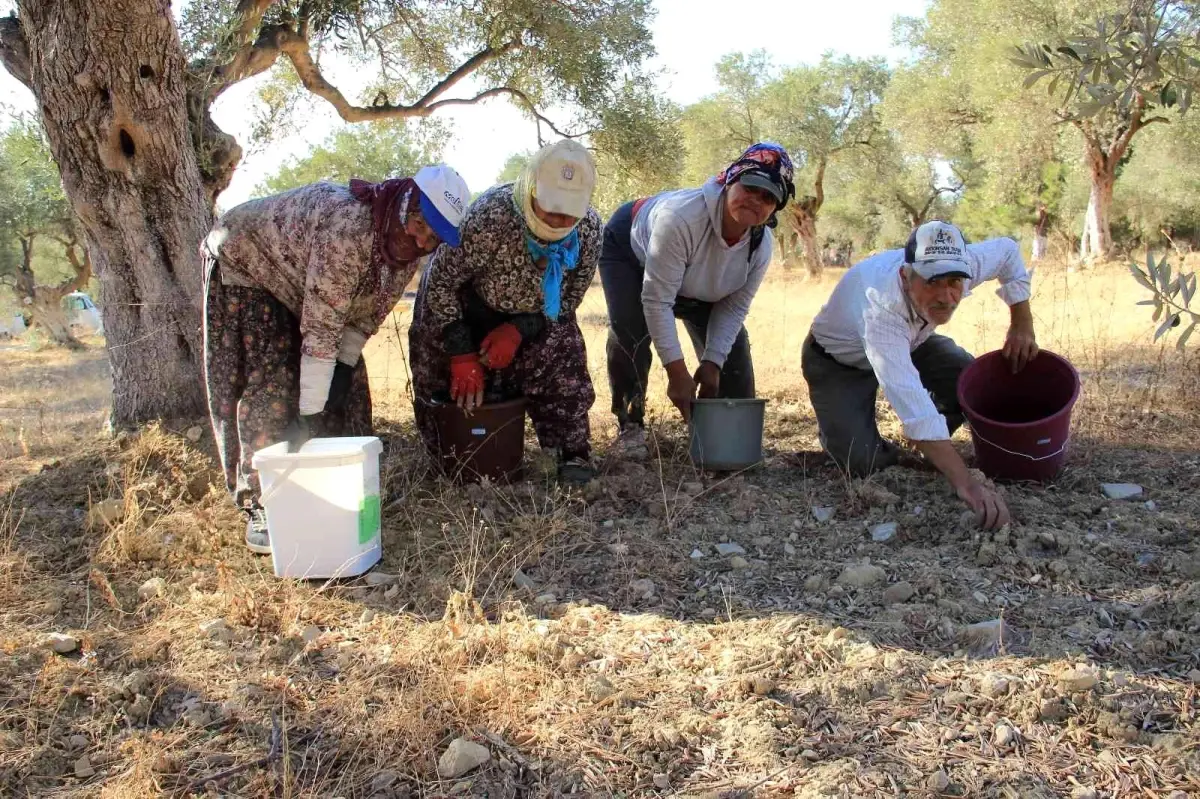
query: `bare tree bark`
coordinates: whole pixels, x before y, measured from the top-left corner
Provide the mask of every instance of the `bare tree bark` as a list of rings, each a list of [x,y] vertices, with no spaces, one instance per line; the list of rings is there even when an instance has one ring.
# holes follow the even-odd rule
[[[1117,170],[1134,136],[1147,125],[1168,120],[1162,117],[1143,118],[1145,102],[1139,98],[1129,118],[1110,131],[1100,131],[1093,120],[1077,120],[1073,122],[1084,138],[1085,156],[1091,180],[1091,191],[1080,242],[1080,259],[1086,262],[1110,258],[1113,253],[1110,215]]]
[[[802,242],[808,274],[812,277],[818,276],[822,271],[824,264],[816,225],[818,216],[824,200],[823,182],[828,160],[822,157],[818,164],[814,180],[814,194],[800,199],[792,205],[792,216],[796,233]]]
[[[53,3],[20,0],[18,26],[7,21],[1,32],[0,54],[7,68],[33,91],[66,194],[80,222],[98,277],[114,383],[113,425],[128,426],[153,418],[198,415],[205,407],[201,376],[200,304],[201,280],[198,246],[211,223],[211,206],[202,181],[188,121],[184,59],[167,0],[59,0]]]

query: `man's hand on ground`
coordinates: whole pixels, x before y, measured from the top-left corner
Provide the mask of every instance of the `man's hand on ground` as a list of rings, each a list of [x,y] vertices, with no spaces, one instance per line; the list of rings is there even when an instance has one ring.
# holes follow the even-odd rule
[[[1010,522],[1010,514],[1006,504],[1001,496],[996,492],[972,480],[956,491],[959,497],[975,512],[978,525],[983,529],[992,530],[999,529]]]

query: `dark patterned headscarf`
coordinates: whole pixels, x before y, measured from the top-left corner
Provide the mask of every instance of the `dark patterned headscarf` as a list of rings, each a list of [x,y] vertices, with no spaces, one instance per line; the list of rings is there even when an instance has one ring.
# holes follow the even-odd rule
[[[410,210],[419,211],[420,190],[411,178],[394,178],[377,183],[352,178],[348,188],[355,198],[371,206],[373,228],[372,263],[374,270],[374,288],[377,304],[377,314],[384,316],[391,310],[389,306],[391,282],[396,271],[425,255],[404,228]]]
[[[716,176],[718,184],[724,186],[734,184],[746,173],[752,171],[766,176],[782,190],[783,199],[776,210],[782,209],[795,194],[794,179],[794,168],[791,158],[783,147],[771,142],[761,142],[751,146],[733,163]]]

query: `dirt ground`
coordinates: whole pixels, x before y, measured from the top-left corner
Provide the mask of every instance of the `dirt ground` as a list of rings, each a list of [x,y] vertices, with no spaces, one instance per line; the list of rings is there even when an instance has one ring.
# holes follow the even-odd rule
[[[984,535],[962,520],[963,508],[935,472],[894,467],[865,482],[848,480],[821,457],[799,367],[799,345],[837,275],[812,283],[776,275],[756,303],[750,325],[761,392],[770,402],[764,467],[736,476],[697,473],[687,460],[685,431],[660,400],[653,429],[658,457],[643,465],[617,461],[607,453],[613,433],[604,386],[593,413],[602,477],[580,494],[555,488],[552,461],[528,447],[528,479],[513,486],[457,489],[431,477],[414,444],[403,357],[405,311],[368,348],[385,456],[384,559],[371,578],[319,584],[282,581],[241,545],[242,527],[219,486],[206,426],[109,437],[103,431],[109,385],[102,340],[80,353],[5,348],[0,358],[0,795],[132,797],[171,795],[371,797],[750,796],[1170,797],[1200,796],[1200,461],[1196,356],[1153,344],[1138,287],[1116,267],[1085,272],[1045,269],[1033,298],[1041,344],[1072,359],[1084,377],[1068,468],[1053,486],[1003,485],[1015,522],[1000,532]],[[968,300],[948,332],[978,354],[1001,345],[1006,317],[1002,303],[984,289]],[[439,757],[462,736],[485,747],[489,762],[456,779],[439,777]],[[593,374],[603,382],[603,301],[595,291],[583,310]],[[1136,482],[1144,493],[1130,500],[1106,500],[1100,485]],[[873,529],[894,521],[895,536],[877,542]],[[899,428],[881,403],[887,431]]]

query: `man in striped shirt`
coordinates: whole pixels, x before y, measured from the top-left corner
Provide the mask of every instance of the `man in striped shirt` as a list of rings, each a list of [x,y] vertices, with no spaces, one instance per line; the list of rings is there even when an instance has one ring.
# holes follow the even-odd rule
[[[934,220],[914,229],[905,249],[884,252],[862,261],[847,272],[815,319],[802,351],[802,366],[825,450],[843,469],[860,476],[898,463],[901,449],[880,437],[875,420],[875,397],[880,386],[901,420],[905,437],[942,473],[985,528],[998,528],[1009,522],[1009,512],[1001,496],[973,479],[949,438],[964,420],[956,396],[957,377],[973,357],[949,338],[935,333],[936,326],[949,322],[960,301],[979,283],[999,279],[998,294],[1010,308],[1011,323],[1003,351],[1016,372],[1038,354],[1030,306],[1030,279],[1015,240],[1000,237],[969,246],[956,226]]]

